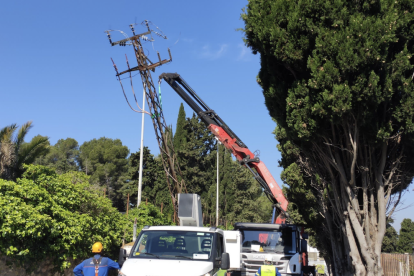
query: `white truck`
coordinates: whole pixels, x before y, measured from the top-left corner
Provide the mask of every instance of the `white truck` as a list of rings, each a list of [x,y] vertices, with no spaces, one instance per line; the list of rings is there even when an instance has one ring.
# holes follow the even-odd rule
[[[237,231],[226,231],[213,227],[209,228],[202,225],[202,218],[200,197],[195,194],[179,194],[178,199],[179,206],[178,211],[178,215],[180,219],[180,226],[145,226],[139,234],[133,246],[129,248],[125,247],[121,249],[120,260],[125,260],[119,273],[120,276],[173,275],[181,276],[190,275],[204,276],[222,275],[233,265],[236,269],[240,269],[240,233]]]
[[[300,238],[300,233],[295,225],[283,224],[235,223],[235,230],[226,231],[213,227],[202,227],[200,196],[193,194],[179,194],[178,200],[179,204],[178,213],[180,220],[180,226],[145,226],[139,234],[134,244],[121,249],[120,262],[126,259],[119,274],[123,276],[144,276],[148,275],[159,276],[164,275],[221,276],[228,272],[232,275],[253,276],[263,263],[266,255],[271,254],[273,259],[273,263],[282,275],[302,275],[300,250],[307,247],[306,241]]]
[[[123,265],[119,275],[128,276],[161,275],[203,275],[208,276],[224,274],[224,271],[228,269],[229,259],[228,253],[224,253],[224,231],[215,228],[182,226],[151,226],[143,229],[139,235],[127,261]]]

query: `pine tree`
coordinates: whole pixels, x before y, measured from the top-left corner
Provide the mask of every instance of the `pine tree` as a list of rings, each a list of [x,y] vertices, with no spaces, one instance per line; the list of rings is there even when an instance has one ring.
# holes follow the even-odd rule
[[[127,157],[129,153],[129,149],[125,146],[124,147],[119,139],[112,139],[103,137],[98,139],[94,139],[83,143],[80,148],[80,152],[78,160],[81,170],[90,176],[89,182],[104,188],[107,195],[112,201],[114,205],[118,210],[123,211],[125,206],[125,202],[119,190],[122,186],[121,176],[128,171],[128,162]]]
[[[71,138],[65,139],[59,139],[57,143],[53,146],[49,147],[49,153],[36,159],[35,164],[47,166],[55,169],[58,174],[62,174],[71,171],[78,171],[79,167],[77,161],[79,157],[79,147],[78,143],[75,139]]]

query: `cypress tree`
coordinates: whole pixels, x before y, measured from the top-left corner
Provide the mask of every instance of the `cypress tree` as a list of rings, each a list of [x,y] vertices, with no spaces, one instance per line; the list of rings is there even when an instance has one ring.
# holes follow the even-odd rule
[[[399,202],[398,198],[414,178],[414,84],[412,80],[414,63],[414,0],[335,1],[317,0],[250,0],[242,17],[245,22],[245,41],[254,53],[261,53],[261,67],[257,80],[262,88],[269,113],[277,123],[276,136],[282,156],[281,165],[284,169],[282,179],[289,186],[285,189],[292,217],[313,229],[321,251],[328,252],[326,261],[333,275],[382,275],[381,257],[381,244],[386,231],[386,221],[394,212]]]
[[[394,227],[390,224],[394,222],[393,219],[389,219],[387,223],[387,227],[386,231],[382,244],[382,250],[380,251],[387,253],[393,253],[397,252],[398,236],[398,234],[394,228]]]
[[[181,103],[179,110],[176,127],[176,130],[174,136],[173,143],[175,152],[177,152],[182,148],[186,141],[186,131],[184,128],[186,120],[186,114],[184,108],[183,103]]]
[[[192,118],[188,118],[185,123],[184,129],[186,133],[185,138],[186,142],[182,144],[183,146],[178,152],[178,157],[180,161],[181,169],[186,185],[187,191],[190,193],[196,193],[202,196],[202,195],[208,191],[210,180],[214,178],[215,160],[215,154],[209,154],[214,152],[215,144],[214,136],[206,127],[204,123],[199,120],[197,116],[193,114]]]
[[[401,253],[412,253],[412,247],[414,243],[414,222],[410,219],[407,218],[403,220],[401,224],[400,233],[398,241],[398,251]]]

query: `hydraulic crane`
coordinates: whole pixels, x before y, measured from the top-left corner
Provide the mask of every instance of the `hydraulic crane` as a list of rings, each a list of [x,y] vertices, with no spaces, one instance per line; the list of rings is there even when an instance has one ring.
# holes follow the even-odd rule
[[[197,114],[201,120],[205,123],[207,127],[215,136],[236,158],[240,163],[248,169],[261,186],[268,197],[274,205],[274,209],[273,213],[272,222],[279,225],[283,224],[292,229],[297,229],[301,247],[299,250],[301,256],[299,262],[303,268],[308,266],[307,257],[307,244],[305,240],[308,234],[304,232],[304,228],[286,224],[286,220],[289,218],[287,213],[288,201],[285,197],[282,190],[278,185],[264,163],[256,156],[249,149],[242,141],[225,123],[196,93],[184,80],[178,73],[164,73],[159,76],[159,80],[164,79],[176,92]],[[263,230],[263,225],[251,223],[244,224],[236,223],[235,228],[241,231],[246,231]],[[255,269],[254,265],[250,267],[249,260],[245,260],[244,266],[247,271],[252,268]],[[275,220],[275,210],[278,210],[277,215]]]
[[[280,188],[264,163],[249,150],[249,149],[241,140],[225,123],[196,93],[183,79],[178,73],[162,73],[159,78],[165,80],[190,107],[196,112],[199,117],[207,126],[207,127],[224,146],[231,151],[238,161],[248,169],[259,183],[268,197],[272,201],[278,212],[275,223],[281,224],[286,222],[287,215],[286,210],[287,210],[288,202]]]

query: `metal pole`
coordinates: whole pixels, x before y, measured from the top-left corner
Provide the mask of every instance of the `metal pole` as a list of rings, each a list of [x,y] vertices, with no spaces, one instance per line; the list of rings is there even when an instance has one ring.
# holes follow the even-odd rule
[[[216,226],[218,226],[219,222],[219,145],[220,143],[218,139],[217,141],[217,175],[217,187],[216,204]]]
[[[143,154],[144,148],[143,150],[144,134],[144,118],[145,112],[144,114],[145,108],[145,102],[146,96],[145,85],[144,83],[143,96],[142,115],[141,135],[141,139],[140,156],[139,175],[138,195],[137,204],[137,208],[138,208],[141,202],[141,198],[142,182]]]
[[[133,228],[133,240],[135,243],[137,232],[137,218],[135,218]]]
[[[276,208],[274,205],[273,210],[272,218],[271,222],[272,224],[275,223]]]

